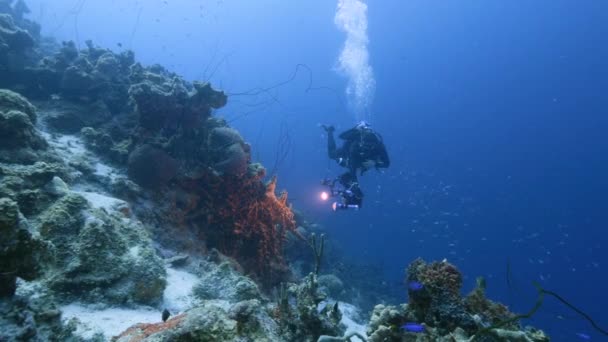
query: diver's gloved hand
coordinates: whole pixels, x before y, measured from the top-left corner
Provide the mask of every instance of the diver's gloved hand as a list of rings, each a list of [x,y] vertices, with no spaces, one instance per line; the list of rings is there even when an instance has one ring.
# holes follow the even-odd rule
[[[332,125],[321,124],[320,127],[322,127],[325,131],[326,132],[328,133],[333,132],[335,131],[335,127]]]

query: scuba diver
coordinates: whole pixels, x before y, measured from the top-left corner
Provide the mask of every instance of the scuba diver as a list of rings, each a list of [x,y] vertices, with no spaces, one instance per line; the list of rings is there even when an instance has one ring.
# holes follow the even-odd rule
[[[331,197],[340,196],[341,201],[333,203],[333,209],[357,209],[361,207],[364,195],[359,186],[357,175],[357,170],[361,176],[368,170],[372,168],[388,168],[390,161],[384,144],[381,136],[371,128],[369,124],[364,121],[362,121],[354,127],[340,134],[339,138],[345,141],[342,146],[338,148],[335,141],[334,134],[335,129],[333,126],[321,125],[328,135],[328,154],[329,158],[335,160],[339,165],[349,170],[334,180],[326,179],[321,183],[329,187]],[[337,189],[336,183],[339,183],[341,189]]]

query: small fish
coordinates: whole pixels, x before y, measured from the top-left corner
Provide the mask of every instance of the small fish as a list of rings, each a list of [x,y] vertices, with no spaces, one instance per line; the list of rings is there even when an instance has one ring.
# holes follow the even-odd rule
[[[406,332],[421,333],[425,332],[425,328],[423,325],[416,323],[415,323],[409,322],[411,323],[407,323],[401,326],[401,329],[405,330]]]
[[[162,313],[162,318],[163,322],[166,322],[167,320],[171,315],[171,313],[166,309],[164,309]]]
[[[408,286],[409,290],[414,291],[419,291],[423,289],[424,288],[423,284],[417,281],[412,281],[408,283]]]
[[[587,340],[591,340],[591,336],[587,334],[583,333],[576,333],[577,336],[582,339]]]
[[[122,43],[118,42],[120,43],[115,44],[119,47],[122,48],[123,44],[122,46]]]

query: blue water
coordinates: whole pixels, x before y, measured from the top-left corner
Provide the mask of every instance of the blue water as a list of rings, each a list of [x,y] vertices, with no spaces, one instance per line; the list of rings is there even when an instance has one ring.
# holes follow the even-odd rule
[[[382,266],[388,282],[401,282],[408,262],[419,256],[431,260],[449,259],[466,274],[465,291],[473,287],[476,275],[487,277],[489,296],[509,304],[514,311],[528,311],[535,299],[533,280],[558,293],[594,317],[600,325],[608,325],[606,312],[608,200],[608,1],[368,1],[368,50],[376,86],[368,111],[373,126],[383,135],[393,163],[387,172],[366,174],[361,180],[366,197],[362,211],[334,213],[318,197],[320,179],[343,172],[326,158],[325,139],[317,123],[334,123],[340,131],[354,125],[356,113],[344,92],[349,80],[336,69],[346,35],[335,26],[336,2],[327,0],[199,1],[189,0],[115,1],[37,1],[29,1],[33,17],[41,22],[44,33],[63,39],[92,40],[97,44],[119,50],[117,43],[136,52],[137,58],[147,64],[160,63],[190,79],[206,79],[230,94],[228,106],[215,113],[231,122],[253,146],[253,156],[271,169],[277,160],[278,141],[289,142],[287,155],[277,169],[280,186],[289,190],[295,206],[326,227],[330,239],[345,248],[352,259]],[[557,341],[579,341],[578,332],[590,335],[593,340],[603,340],[588,323],[549,297],[546,304],[530,323],[547,331]],[[506,267],[509,259],[515,289],[507,287]],[[259,92],[252,89],[273,88]]]

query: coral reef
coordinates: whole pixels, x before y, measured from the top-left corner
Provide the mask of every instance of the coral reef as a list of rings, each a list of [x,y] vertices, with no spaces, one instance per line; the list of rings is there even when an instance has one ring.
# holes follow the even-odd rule
[[[417,259],[408,266],[406,283],[418,282],[422,284],[422,289],[418,290],[407,289],[410,298],[409,307],[415,314],[416,321],[423,322],[446,331],[452,331],[455,327],[460,327],[470,332],[476,328],[475,322],[467,312],[465,307],[460,298],[460,289],[462,285],[462,275],[455,266],[445,261],[426,264],[422,259]]]
[[[389,341],[407,341],[404,336],[406,334],[398,328],[407,321],[407,305],[402,305],[398,307],[379,304],[373,309],[367,330],[368,340],[372,342]],[[414,337],[416,335],[410,335],[410,337]]]
[[[108,211],[90,207],[88,199],[77,193],[69,193],[58,200],[38,217],[41,236],[52,242],[55,249],[56,259],[54,265],[59,271],[52,273],[48,280],[50,288],[65,295],[76,296],[82,300],[93,302],[119,303],[154,303],[160,301],[165,285],[165,271],[162,261],[150,246],[151,242],[142,227],[137,223],[123,219],[124,215],[120,210]]]
[[[245,340],[266,341],[277,341],[282,340],[277,333],[277,326],[268,316],[260,302],[256,300],[251,300],[238,303],[229,309],[223,307],[221,303],[216,303],[212,301],[206,302],[200,306],[180,315],[170,318],[167,322],[155,324],[143,324],[134,326],[115,338],[114,342],[155,341],[179,341],[183,340],[202,341],[241,341]]]
[[[127,168],[130,179],[146,190],[160,190],[171,181],[176,186],[174,198],[190,198],[184,208],[179,201],[165,205],[171,212],[163,225],[179,226],[189,225],[194,233],[201,235],[208,247],[215,247],[239,260],[248,272],[252,272],[272,285],[285,278],[288,272],[282,257],[283,242],[287,231],[295,231],[291,212],[286,202],[286,194],[277,197],[274,192],[276,181],[264,185],[262,169],[251,163],[250,147],[238,133],[219,120],[210,117],[211,110],[225,106],[227,98],[224,93],[213,89],[209,84],[196,82],[190,83],[159,65],[145,67],[136,62],[131,52],[116,53],[97,47],[89,40],[85,49],[79,50],[73,42],[65,42],[50,54],[20,71],[19,78],[36,82],[24,82],[23,92],[42,100],[42,121],[55,131],[65,133],[80,133],[88,148],[106,157],[108,161]],[[30,125],[22,119],[23,132],[30,132],[36,117],[32,116]],[[31,83],[37,83],[37,89],[30,89]],[[79,167],[82,173],[92,172]],[[12,154],[5,159],[16,160]],[[10,119],[16,121],[14,114]]]
[[[317,341],[321,335],[336,336],[342,336],[344,332],[344,328],[340,323],[342,316],[338,302],[333,303],[325,302],[327,295],[319,289],[317,278],[315,274],[311,273],[298,284],[281,284],[278,302],[275,308],[274,315],[279,322],[283,338],[287,341]],[[323,309],[319,310],[319,305],[323,305]]]
[[[23,96],[8,90],[0,90],[0,128],[3,140],[0,149],[0,196],[2,204],[2,236],[3,254],[0,266],[4,296],[12,297],[15,291],[16,277],[39,282],[65,300],[70,297],[97,303],[155,303],[161,300],[165,284],[165,269],[162,261],[151,246],[151,239],[141,223],[129,217],[130,213],[127,203],[94,192],[74,191],[68,183],[82,181],[83,173],[61,156],[62,152],[55,149],[37,129],[37,111]],[[68,145],[67,152],[79,149]]]
[[[195,83],[191,86],[177,76],[169,73],[160,66],[156,66],[147,71],[138,64],[134,64],[131,69],[131,78],[134,82],[129,90],[129,94],[136,104],[139,115],[139,124],[142,128],[152,131],[156,131],[162,128],[174,129],[180,127],[196,127],[209,116],[212,108],[219,108],[226,104],[226,96],[221,92],[214,91],[208,84]],[[190,86],[193,90],[189,91]]]
[[[61,312],[54,300],[44,289],[39,286],[29,286],[22,281],[20,281],[18,293],[10,298],[0,298],[0,341],[31,341],[35,342],[56,341],[73,341],[77,339],[73,335],[74,328],[68,325],[62,324],[61,317]]]
[[[110,334],[85,335],[78,310],[72,311],[74,319],[61,323],[61,311],[67,314],[75,303],[93,311],[107,309],[114,314],[127,309],[152,315],[119,334],[128,324],[113,332],[116,341],[197,340],[212,341],[344,341],[362,337],[362,326],[355,332],[345,329],[348,306],[334,299],[357,297],[351,283],[357,276],[366,289],[382,290],[380,271],[364,267],[352,269],[340,262],[322,234],[291,210],[286,192],[277,193],[277,177],[267,180],[264,166],[252,162],[250,144],[224,121],[213,116],[213,110],[226,106],[227,96],[207,83],[190,82],[158,65],[142,66],[131,51],[116,53],[88,42],[82,50],[73,42],[58,43],[40,36],[40,27],[23,16],[29,11],[22,0],[0,0],[0,88],[0,120],[0,340],[106,340]],[[446,340],[469,340],[480,328],[515,317],[503,306],[486,299],[482,283],[464,299],[459,295],[463,277],[454,266],[446,262],[428,264],[418,259],[408,269],[408,282],[420,282],[422,289],[410,290],[410,304],[397,307],[380,305],[375,308],[368,328],[369,341]],[[544,341],[541,331],[521,330],[515,321],[485,334],[484,339]],[[307,258],[293,274],[285,258],[286,248],[294,256]],[[418,331],[403,331],[402,324],[415,321]],[[268,299],[274,289],[276,300]]]
[[[464,298],[464,303],[467,311],[477,313],[476,320],[483,320],[483,325],[491,325],[512,319],[515,315],[509,311],[509,310],[505,305],[489,300],[485,295],[485,280],[481,277],[477,279],[477,285],[475,289]],[[506,326],[506,328],[510,330],[514,330],[518,329],[517,320]]]
[[[251,175],[251,167],[249,176],[242,177],[230,176],[218,177],[214,175],[209,175],[215,181],[199,183],[200,188],[206,187],[207,196],[202,198],[203,209],[213,208],[213,211],[207,211],[206,216],[211,230],[203,230],[209,244],[234,257],[247,269],[254,272],[267,285],[277,284],[284,278],[288,271],[282,257],[282,251],[287,232],[293,232],[297,234],[293,214],[287,204],[287,195],[285,191],[278,198],[275,193],[276,177],[266,184],[261,182],[263,171],[254,170],[258,175]],[[218,231],[217,227],[223,228]]]
[[[44,123],[52,130],[59,133],[70,134],[78,134],[84,127],[98,126],[112,119],[112,114],[107,107],[102,101],[98,101],[91,103],[78,103],[55,100],[50,101],[43,101],[38,103],[40,110],[44,112]]]
[[[151,188],[160,187],[164,185],[177,175],[177,162],[162,149],[147,144],[140,146],[129,155],[128,162],[128,173],[130,178],[143,187]]]
[[[264,186],[262,170],[251,164],[250,147],[237,132],[220,121],[210,117],[211,110],[226,105],[227,97],[221,92],[213,90],[209,84],[189,83],[158,65],[144,67],[134,61],[133,55],[129,53],[116,54],[87,42],[87,48],[79,51],[72,42],[65,42],[58,52],[42,59],[37,66],[30,69],[46,75],[45,82],[40,82],[37,96],[56,94],[61,97],[41,105],[44,109],[43,121],[57,131],[67,133],[80,132],[89,148],[107,157],[111,162],[127,167],[130,178],[144,189],[159,190],[170,182],[179,185],[175,195],[201,199],[196,203],[188,203],[188,207],[180,207],[180,203],[167,204],[172,213],[166,216],[175,220],[164,223],[175,225],[189,224],[195,233],[202,232],[209,247],[214,247],[246,263],[244,268],[273,284],[286,276],[287,270],[281,257],[285,231],[295,231],[291,212],[287,205],[285,193],[279,197],[274,194],[275,180]],[[217,212],[202,216],[202,212]],[[135,106],[128,105],[129,98]]]
[[[30,33],[16,24],[13,18],[10,14],[4,13],[0,9],[0,75],[4,74],[9,68],[21,68],[26,51],[34,47],[35,41]]]
[[[38,214],[52,202],[56,198],[58,189],[54,186],[59,180],[64,171],[60,165],[55,163],[38,162],[31,165],[0,164],[0,195],[10,198],[19,204],[21,212],[27,217],[31,217]],[[58,180],[54,180],[56,176]]]
[[[130,179],[146,191],[165,192],[169,195],[155,199],[158,207],[166,209],[158,220],[158,226],[188,226],[189,235],[204,239],[204,244],[236,258],[251,273],[270,287],[286,278],[289,273],[282,256],[287,231],[296,232],[293,215],[287,203],[286,193],[275,195],[276,179],[265,185],[263,168],[251,162],[250,147],[239,134],[220,120],[211,117],[212,110],[226,105],[227,97],[223,92],[214,90],[209,83],[189,82],[159,65],[145,67],[136,62],[132,52],[116,53],[96,46],[89,40],[84,49],[78,49],[73,42],[64,42],[48,54],[20,69],[15,68],[6,81],[6,86],[40,100],[41,121],[57,132],[73,134],[79,133],[88,148],[103,156],[116,166],[126,168]],[[29,124],[23,117],[2,111],[5,120],[21,124],[22,145],[30,151],[36,147],[26,134],[32,130],[36,121],[33,115]],[[82,165],[73,165],[84,174],[93,172]],[[32,50],[38,50],[37,38],[32,38]],[[159,229],[159,236],[172,233]],[[35,161],[35,153],[25,156]],[[9,6],[14,17],[14,6]]]
[[[3,111],[8,111],[13,110],[21,112],[26,114],[32,124],[35,124],[37,119],[36,112],[36,108],[30,103],[24,97],[17,93],[13,92],[9,90],[0,90],[0,109]]]
[[[435,341],[470,341],[474,340],[493,341],[549,341],[542,331],[530,328],[522,329],[517,321],[500,329],[492,329],[481,337],[476,335],[493,322],[506,320],[515,316],[503,305],[492,302],[485,298],[485,282],[479,279],[477,288],[465,298],[461,298],[460,291],[463,277],[456,267],[446,261],[427,263],[420,258],[408,265],[406,282],[413,285],[408,286],[409,303],[398,306],[377,305],[374,309],[368,328],[369,341],[418,341],[420,337]]]
[[[37,119],[35,107],[31,104],[22,96],[9,90],[0,89],[0,162],[32,163],[41,159],[39,151],[45,150],[47,146],[46,142],[37,131],[34,126]]]
[[[33,280],[41,274],[41,258],[45,253],[46,245],[41,241],[33,237],[25,219],[19,211],[18,204],[7,198],[0,198],[0,298],[5,297],[10,297],[15,293],[17,277],[27,280]]]
[[[212,129],[209,135],[208,142],[209,150],[212,156],[211,161],[214,169],[220,173],[233,176],[240,176],[246,173],[250,159],[250,146],[246,144],[240,135],[237,131],[228,127],[217,127]]]
[[[335,240],[322,238],[323,235],[328,233],[328,229],[317,223],[309,221],[306,216],[295,208],[293,209],[298,235],[309,237],[309,240],[303,240],[295,235],[289,234],[284,247],[286,260],[289,264],[294,276],[298,278],[302,278],[312,271],[318,274],[319,287],[333,299],[353,304],[363,312],[371,312],[377,303],[396,303],[403,298],[403,288],[401,284],[394,282],[387,282],[383,268],[376,264],[350,260],[342,246]],[[315,235],[316,249],[312,240],[313,233]]]
[[[210,262],[201,262],[199,268],[196,273],[200,278],[198,283],[193,290],[193,294],[200,300],[220,299],[232,302],[237,302],[259,298],[263,295],[255,282],[239,273],[238,264],[233,261],[228,260],[220,262],[217,266]]]

